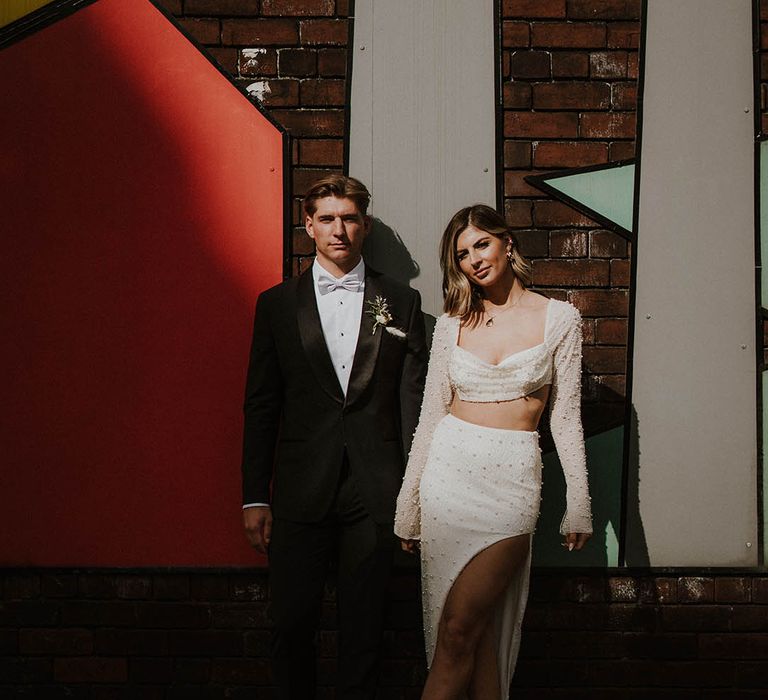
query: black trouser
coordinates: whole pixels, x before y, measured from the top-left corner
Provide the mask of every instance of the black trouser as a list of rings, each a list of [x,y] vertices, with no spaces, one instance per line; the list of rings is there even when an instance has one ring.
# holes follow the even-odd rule
[[[269,552],[271,611],[274,624],[273,647],[273,676],[278,689],[276,697],[282,700],[310,700],[315,697],[316,678],[314,637],[318,626],[325,581],[332,563],[338,562],[337,602],[339,629],[337,689],[336,700],[373,700],[375,694],[383,618],[383,608],[392,560],[394,538],[391,525],[377,525],[367,513],[360,500],[353,482],[345,469],[332,509],[326,518],[318,523],[300,523],[275,519]]]

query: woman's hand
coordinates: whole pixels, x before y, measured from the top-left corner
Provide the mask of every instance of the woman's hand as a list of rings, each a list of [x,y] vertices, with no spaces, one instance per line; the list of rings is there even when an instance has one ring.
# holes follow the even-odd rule
[[[565,538],[565,540],[561,545],[570,551],[577,550],[581,550],[591,536],[589,533],[568,533]]]
[[[418,552],[419,548],[419,540],[411,540],[401,539],[400,542],[402,550],[410,554],[414,555]]]

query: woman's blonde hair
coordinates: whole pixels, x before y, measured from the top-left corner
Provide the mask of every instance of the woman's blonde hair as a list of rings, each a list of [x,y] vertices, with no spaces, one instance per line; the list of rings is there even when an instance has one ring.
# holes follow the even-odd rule
[[[451,219],[442,236],[440,247],[440,260],[443,276],[444,311],[452,316],[458,316],[464,320],[469,320],[472,316],[481,314],[483,309],[481,288],[471,283],[460,267],[456,250],[458,237],[467,228],[471,226],[511,243],[512,258],[510,264],[512,271],[525,288],[531,283],[531,264],[520,252],[516,237],[506,223],[505,218],[494,209],[484,204],[477,204],[460,210]]]

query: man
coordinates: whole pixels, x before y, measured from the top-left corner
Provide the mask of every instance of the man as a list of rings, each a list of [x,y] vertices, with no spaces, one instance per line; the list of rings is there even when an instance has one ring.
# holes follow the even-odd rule
[[[339,649],[337,699],[374,699],[384,597],[392,556],[392,525],[396,500],[421,401],[428,356],[419,293],[370,269],[362,260],[361,248],[371,225],[367,210],[370,195],[364,185],[353,178],[335,174],[316,182],[303,201],[306,231],[316,244],[316,259],[310,270],[262,293],[257,303],[246,391],[243,470],[245,530],[254,548],[269,553],[271,608],[274,625],[273,672],[279,699],[308,700],[315,696],[314,636],[318,623],[325,578],[332,561],[337,562],[338,580]]]

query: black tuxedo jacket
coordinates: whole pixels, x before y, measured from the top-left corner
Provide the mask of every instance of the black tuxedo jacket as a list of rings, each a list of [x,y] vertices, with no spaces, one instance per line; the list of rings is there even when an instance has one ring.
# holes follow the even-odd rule
[[[346,450],[349,468],[368,513],[379,523],[391,522],[410,444],[418,419],[428,358],[419,293],[375,271],[366,265],[364,300],[359,335],[346,398],[337,379],[322,332],[311,269],[262,293],[257,302],[246,390],[243,462],[243,503],[270,502],[275,517],[301,522],[318,522],[329,512],[338,484]],[[377,296],[385,297],[394,320],[389,324],[407,333],[400,339],[380,326],[374,331],[368,304]]]

